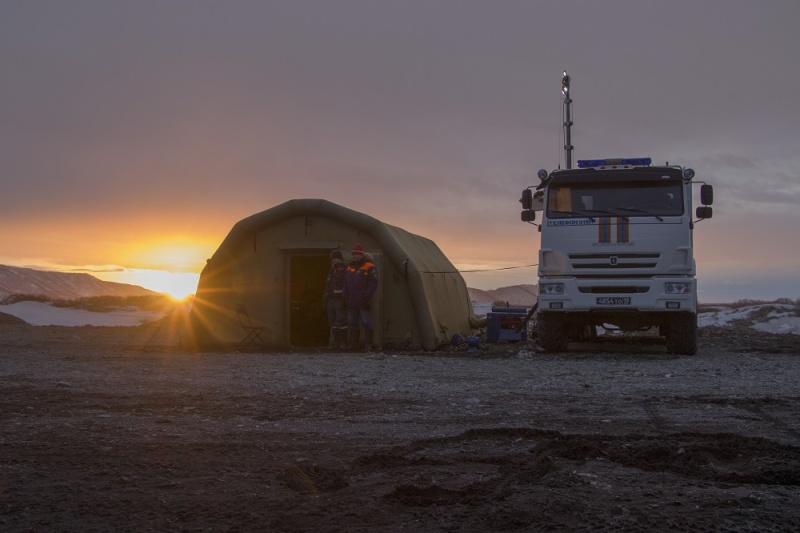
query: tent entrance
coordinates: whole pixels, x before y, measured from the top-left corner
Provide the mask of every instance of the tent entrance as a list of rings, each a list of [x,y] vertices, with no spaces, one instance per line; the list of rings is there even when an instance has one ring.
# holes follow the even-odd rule
[[[294,346],[305,347],[319,347],[328,346],[329,336],[329,329],[326,313],[323,307],[323,296],[325,289],[325,281],[330,265],[329,257],[327,252],[323,255],[293,255],[289,257],[289,343]]]

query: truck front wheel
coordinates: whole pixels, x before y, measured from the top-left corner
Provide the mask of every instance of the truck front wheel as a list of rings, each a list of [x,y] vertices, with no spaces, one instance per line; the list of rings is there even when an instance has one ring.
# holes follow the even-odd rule
[[[680,313],[673,317],[669,322],[666,333],[666,343],[668,352],[673,354],[688,355],[694,355],[697,350],[697,315],[694,313]]]
[[[568,346],[568,339],[564,321],[563,319],[548,313],[538,315],[537,323],[538,343],[545,351],[554,352],[565,351]]]

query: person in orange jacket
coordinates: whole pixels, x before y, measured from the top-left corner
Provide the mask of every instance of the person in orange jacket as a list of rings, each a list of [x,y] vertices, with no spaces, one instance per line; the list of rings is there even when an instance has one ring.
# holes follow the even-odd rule
[[[348,314],[349,348],[357,348],[360,328],[363,324],[365,350],[371,351],[374,333],[374,327],[371,309],[371,301],[378,286],[377,267],[365,257],[365,253],[361,244],[356,243],[351,252],[352,259],[346,271],[343,290],[343,295]]]

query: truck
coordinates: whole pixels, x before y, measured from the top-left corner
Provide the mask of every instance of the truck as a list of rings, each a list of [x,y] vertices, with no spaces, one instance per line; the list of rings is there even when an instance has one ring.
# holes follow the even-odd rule
[[[698,221],[712,218],[713,187],[696,179],[693,169],[667,163],[656,166],[649,157],[579,160],[576,168],[572,168],[568,128],[573,124],[568,108],[565,112],[566,168],[537,172],[541,183],[523,190],[521,220],[538,226],[541,237],[538,267],[538,300],[535,332],[539,346],[546,351],[564,351],[570,342],[596,337],[597,327],[616,328],[626,332],[657,328],[671,354],[694,355],[697,349],[697,285],[693,241],[694,226]],[[699,185],[701,205],[693,212],[693,190]],[[566,93],[565,106],[571,104],[570,94]],[[536,225],[536,214],[540,210],[542,220]]]

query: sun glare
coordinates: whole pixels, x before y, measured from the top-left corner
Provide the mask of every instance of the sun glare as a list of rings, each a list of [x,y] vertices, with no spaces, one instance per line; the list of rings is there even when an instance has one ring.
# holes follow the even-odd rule
[[[140,286],[153,291],[166,294],[178,301],[182,300],[195,292],[199,278],[199,274],[178,272],[171,272],[164,270],[132,269],[127,269],[122,271],[97,274],[95,276],[106,281],[136,285]]]
[[[130,270],[131,283],[159,292],[165,293],[177,300],[181,300],[194,293],[196,289],[199,278],[199,274],[189,273],[179,273],[156,270]]]
[[[173,236],[127,246],[120,262],[128,266],[115,272],[107,272],[95,275],[103,280],[136,285],[158,292],[167,294],[177,300],[181,300],[195,292],[199,278],[199,272],[205,264],[205,259],[212,254],[216,244],[185,237],[177,237]],[[129,265],[136,265],[135,269]]]

